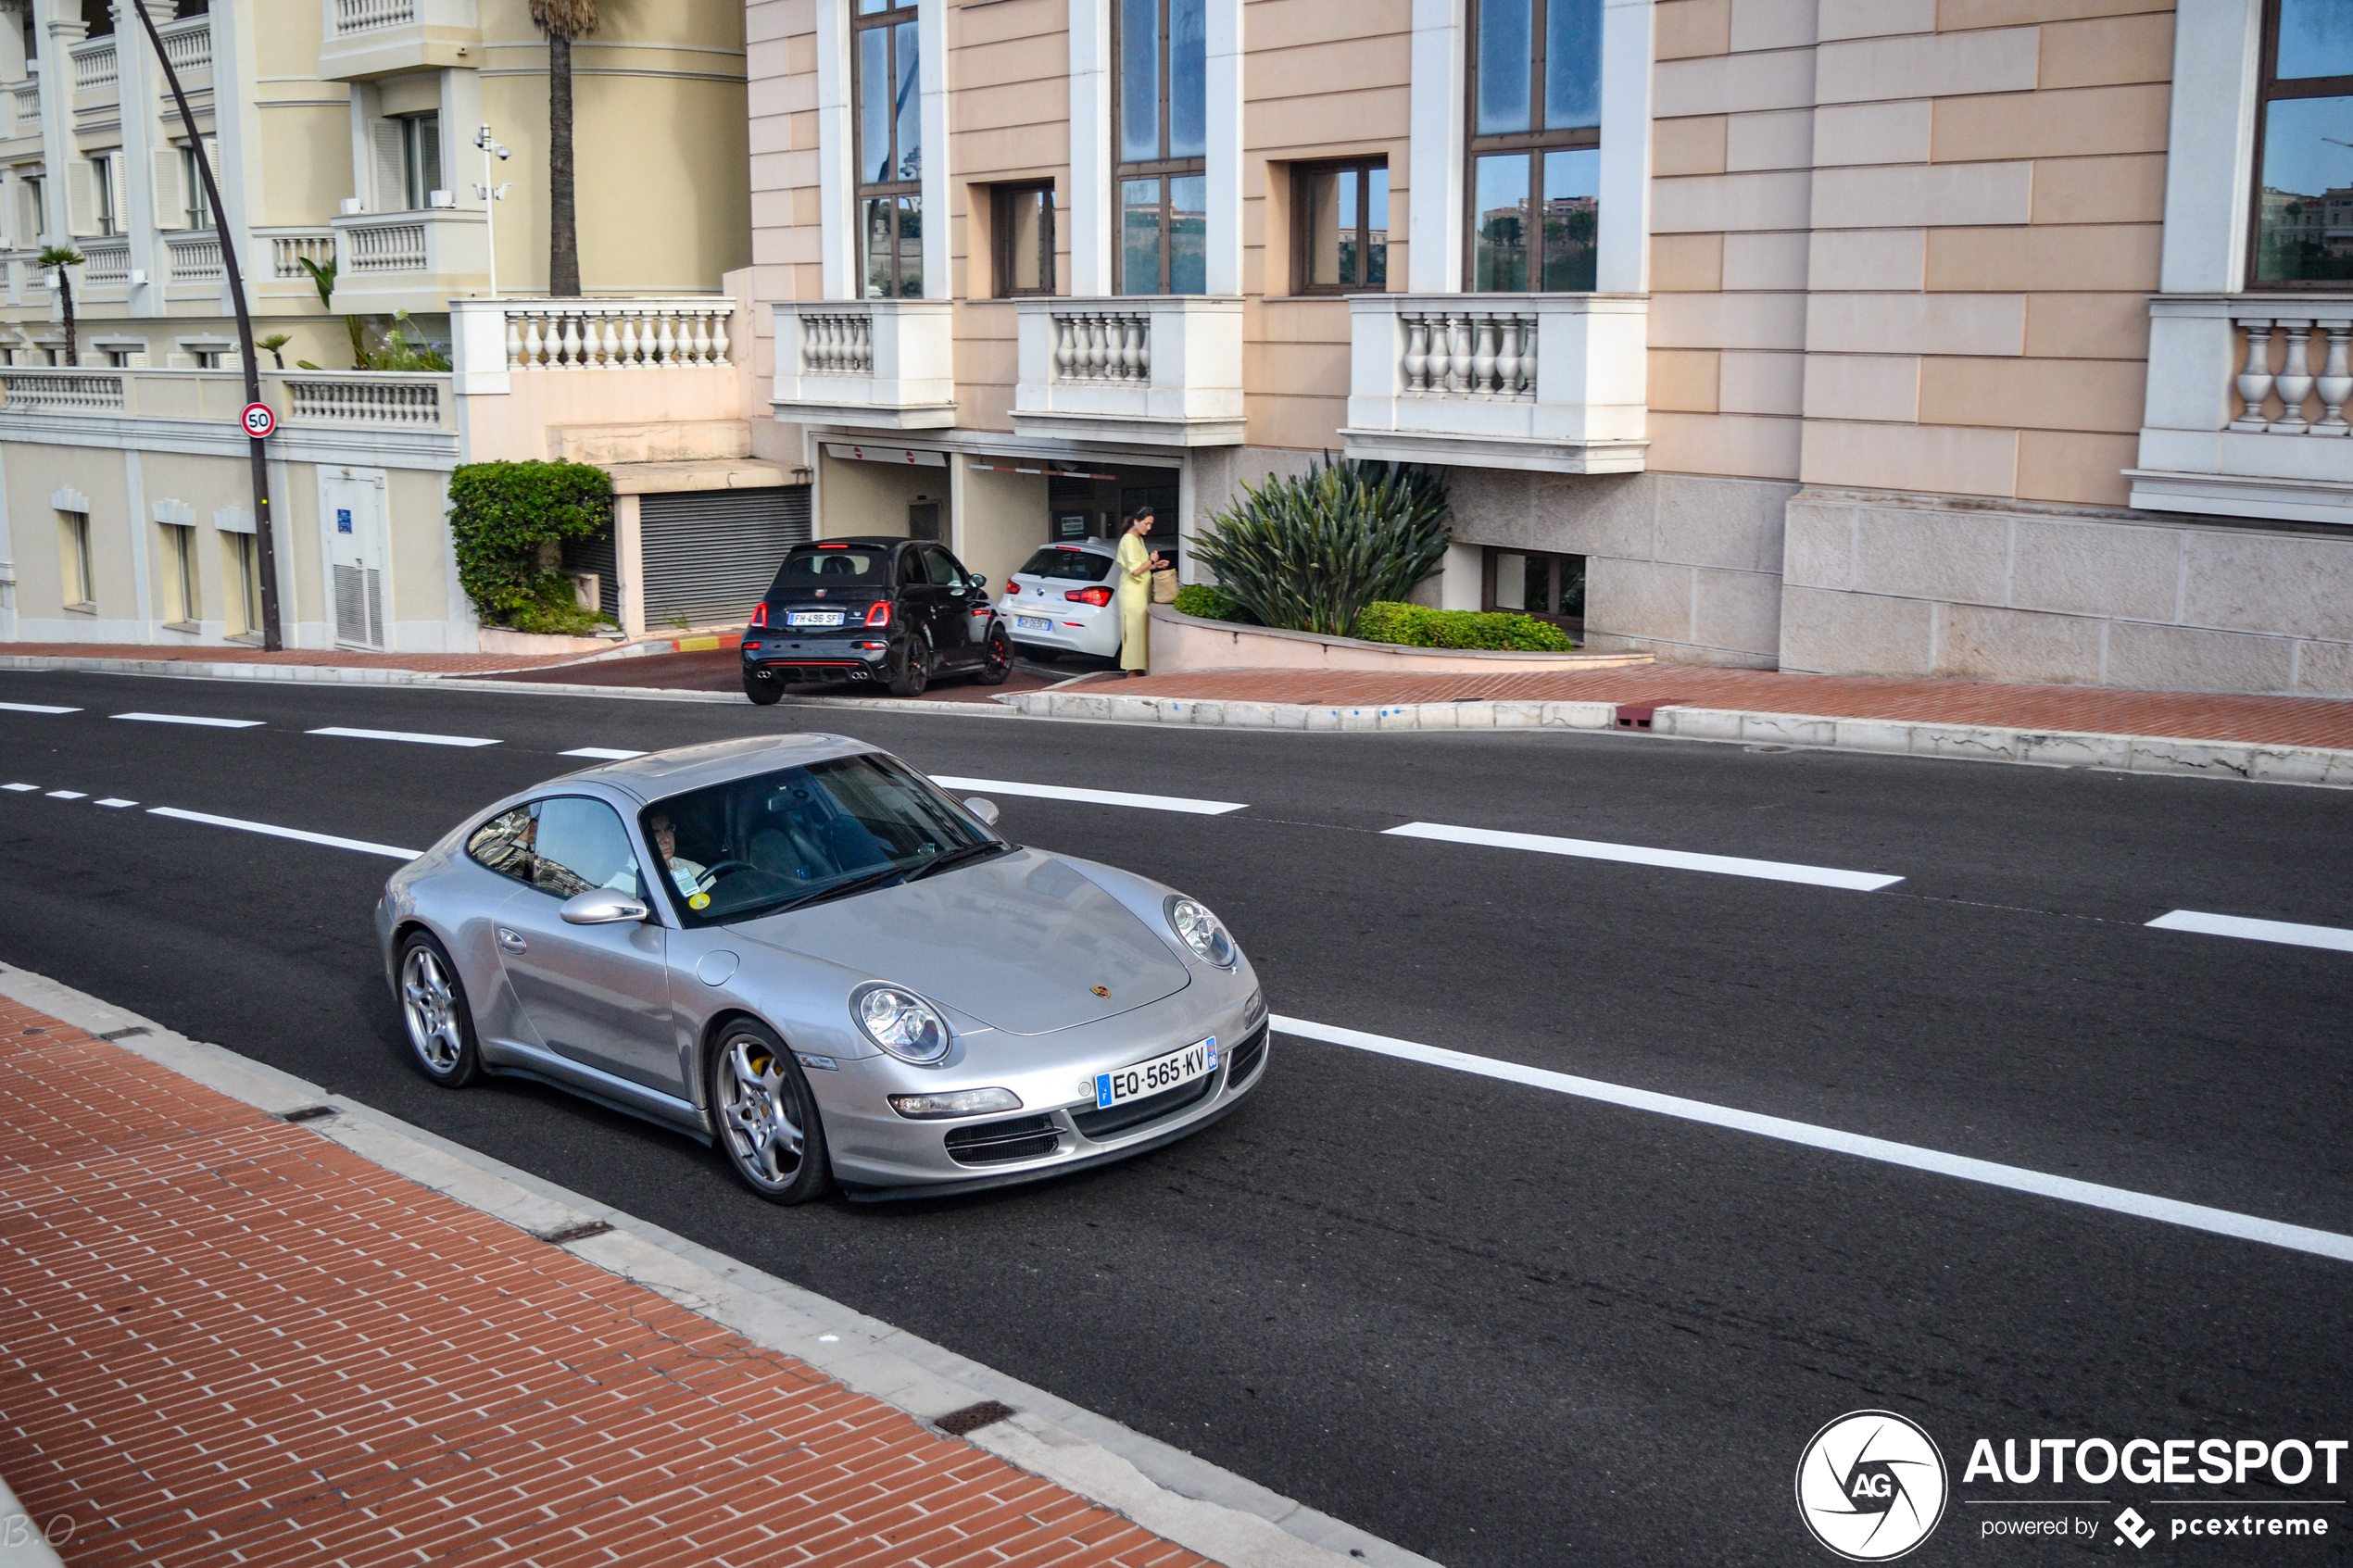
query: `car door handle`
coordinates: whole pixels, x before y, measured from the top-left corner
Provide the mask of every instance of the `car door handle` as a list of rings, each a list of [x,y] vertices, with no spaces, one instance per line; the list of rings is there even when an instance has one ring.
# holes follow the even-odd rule
[[[500,927],[496,929],[496,938],[500,950],[511,954],[521,954],[526,951],[527,944],[518,933],[507,928]]]

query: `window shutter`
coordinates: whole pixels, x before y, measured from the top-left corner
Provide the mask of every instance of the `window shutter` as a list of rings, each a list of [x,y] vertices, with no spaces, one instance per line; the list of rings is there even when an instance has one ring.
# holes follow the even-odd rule
[[[127,192],[127,160],[124,153],[119,150],[106,158],[106,169],[112,187],[113,211],[116,216],[117,232],[127,233],[131,227],[131,211]]]
[[[183,151],[176,146],[168,145],[151,149],[156,226],[160,230],[181,230],[187,227],[191,195],[186,187],[186,167]]]
[[[371,128],[375,189],[374,211],[384,212],[407,210],[409,205],[406,188],[403,124],[397,119],[378,120]]]
[[[136,369],[144,369],[150,368],[148,352],[144,351],[133,351],[126,355],[124,363],[126,368]]]
[[[96,233],[96,185],[97,167],[92,159],[69,159],[67,163],[68,232],[74,236],[87,236]]]

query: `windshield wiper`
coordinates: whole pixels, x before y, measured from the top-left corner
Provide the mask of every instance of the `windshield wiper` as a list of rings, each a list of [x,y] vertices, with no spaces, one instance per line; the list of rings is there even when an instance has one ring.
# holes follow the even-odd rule
[[[901,868],[894,865],[876,872],[789,899],[763,910],[759,918],[786,912],[864,891],[906,877],[908,873]]]
[[[908,873],[907,880],[911,883],[983,857],[991,856],[1011,847],[996,842],[984,842],[944,853],[932,859]]]

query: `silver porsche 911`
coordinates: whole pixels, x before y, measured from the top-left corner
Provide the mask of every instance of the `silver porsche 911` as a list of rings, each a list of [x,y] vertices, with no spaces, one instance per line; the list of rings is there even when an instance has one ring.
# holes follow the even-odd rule
[[[1165,886],[1108,866],[1012,845],[995,834],[991,802],[953,799],[889,754],[837,735],[727,741],[644,756],[555,779],[489,807],[392,876],[376,913],[388,973],[418,1064],[437,1083],[457,1088],[484,1073],[530,1076],[716,1143],[751,1190],[776,1202],[802,1202],[837,1185],[852,1197],[935,1195],[1021,1181],[1134,1155],[1194,1132],[1231,1109],[1266,1071],[1269,1017],[1252,969],[1214,914]]]

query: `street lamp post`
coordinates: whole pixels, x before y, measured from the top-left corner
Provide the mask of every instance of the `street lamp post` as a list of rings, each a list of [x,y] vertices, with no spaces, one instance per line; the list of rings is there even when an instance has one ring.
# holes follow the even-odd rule
[[[492,127],[486,124],[481,126],[474,144],[484,154],[484,181],[475,188],[485,203],[485,228],[488,251],[489,298],[498,298],[496,266],[495,203],[505,198],[510,186],[508,182],[492,183],[492,159],[506,160],[510,157],[510,149],[494,139]]]

